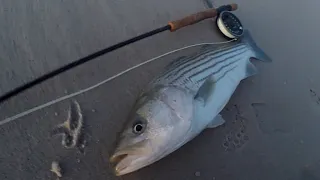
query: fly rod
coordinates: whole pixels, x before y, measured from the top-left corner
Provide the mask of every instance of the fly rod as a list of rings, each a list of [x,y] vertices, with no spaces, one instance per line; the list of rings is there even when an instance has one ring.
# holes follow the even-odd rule
[[[101,50],[88,55],[68,64],[50,72],[39,77],[16,88],[6,93],[0,97],[0,104],[7,100],[32,87],[58,75],[71,69],[77,66],[81,65],[98,57],[128,45],[141,40],[160,33],[169,30],[173,32],[184,27],[197,23],[203,20],[216,17],[219,14],[224,11],[233,11],[237,9],[237,4],[230,4],[228,5],[221,6],[217,8],[213,8],[200,12],[190,15],[179,20],[174,21],[170,21],[167,25],[132,38]]]

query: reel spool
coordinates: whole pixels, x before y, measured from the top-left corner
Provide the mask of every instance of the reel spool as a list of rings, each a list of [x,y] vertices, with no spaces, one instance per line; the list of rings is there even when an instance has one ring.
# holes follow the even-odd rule
[[[230,39],[235,39],[240,37],[243,35],[244,31],[242,24],[238,18],[232,13],[228,11],[224,11],[220,13],[216,20],[216,23],[219,29],[223,35]]]

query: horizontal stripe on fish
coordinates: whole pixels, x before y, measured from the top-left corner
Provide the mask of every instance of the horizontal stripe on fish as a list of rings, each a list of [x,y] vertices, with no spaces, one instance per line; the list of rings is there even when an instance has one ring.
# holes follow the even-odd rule
[[[249,50],[247,49],[245,47],[234,51],[232,51],[224,55],[224,56],[222,55],[216,58],[209,58],[209,60],[206,60],[203,62],[186,70],[173,80],[171,81],[174,82],[183,77],[187,75],[187,73],[191,74],[192,72],[192,75],[189,75],[190,77],[195,76],[206,71],[207,70],[215,68],[215,66],[216,66],[228,60],[231,60],[235,57],[241,55],[247,51]],[[236,52],[238,53],[235,54],[233,53]],[[202,69],[201,66],[204,66]],[[244,48],[246,50],[243,50]],[[240,51],[241,52],[237,52],[238,51]],[[220,60],[221,59],[223,60]]]
[[[178,60],[180,59],[179,57],[176,63],[172,63],[167,66],[169,68],[162,74],[165,74],[167,72],[177,68],[191,61],[196,61],[199,56],[206,55],[208,52],[209,54],[207,55],[210,55],[232,48],[228,46],[229,47],[217,49],[213,51],[212,52],[212,48],[203,48],[206,50],[200,50],[200,52],[195,54],[188,57],[184,56],[186,58],[184,59]],[[233,46],[235,47],[239,46],[237,45]]]
[[[198,80],[195,80],[195,78],[199,78],[199,74],[190,76],[189,79],[190,79],[195,82],[199,83],[203,81],[204,81],[211,76],[212,76],[220,72],[228,67],[233,64],[234,64],[239,61],[243,59],[244,58],[240,58],[236,59],[236,60],[229,63],[223,66],[222,66],[217,70],[211,73],[208,74],[210,75],[207,75],[204,77]],[[202,73],[200,76],[201,78]]]
[[[182,71],[189,71],[189,70],[185,68],[192,68],[201,64],[205,61],[206,62],[204,63],[209,62],[213,59],[216,59],[225,55],[231,53],[236,50],[238,50],[243,48],[245,47],[240,44],[235,47],[229,47],[215,51],[209,53],[203,54],[195,59],[186,63],[178,68],[174,69],[172,69],[172,72],[170,76],[164,78],[169,79],[172,77],[176,77]]]
[[[166,79],[170,79],[170,78],[178,75],[179,73],[180,72],[186,68],[192,66],[196,66],[204,60],[207,60],[209,56],[211,60],[212,59],[218,58],[234,51],[239,50],[246,47],[244,44],[238,44],[238,45],[221,49],[215,51],[209,50],[200,54],[198,54],[194,56],[189,57],[187,60],[182,63],[176,65],[178,66],[174,67],[169,67],[169,69],[167,73],[165,74],[163,74],[162,78]]]
[[[213,82],[216,83],[224,78],[228,73],[232,71],[239,66],[237,65],[234,66],[228,70],[223,73],[223,75],[221,75],[218,79]]]
[[[171,72],[172,72],[172,70],[177,68],[182,65],[190,61],[196,61],[196,60],[199,56],[203,55],[212,51],[213,50],[208,49],[204,51],[202,51],[199,53],[197,53],[193,55],[186,57],[188,56],[183,56],[173,61],[173,62],[166,66],[167,69],[162,73],[161,77],[166,75]],[[212,55],[214,53],[213,51]]]

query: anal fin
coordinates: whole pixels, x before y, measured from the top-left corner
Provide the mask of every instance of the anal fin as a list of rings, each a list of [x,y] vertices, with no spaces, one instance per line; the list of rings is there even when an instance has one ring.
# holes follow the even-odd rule
[[[249,61],[246,66],[246,71],[245,78],[252,76],[258,73],[258,71],[254,64],[253,64]]]
[[[244,30],[244,33],[240,40],[241,40],[241,42],[247,43],[252,49],[254,52],[254,54],[253,58],[257,60],[268,62],[270,62],[272,61],[270,57],[260,48],[257,45],[253,39],[249,31],[248,30]]]
[[[215,128],[224,124],[225,122],[225,121],[219,113],[207,126],[207,128]]]

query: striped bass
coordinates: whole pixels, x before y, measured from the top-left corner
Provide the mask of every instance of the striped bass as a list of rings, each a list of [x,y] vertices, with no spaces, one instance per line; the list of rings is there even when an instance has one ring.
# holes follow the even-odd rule
[[[169,65],[166,70],[152,81],[138,99],[120,136],[115,151],[110,160],[114,165],[116,175],[123,175],[137,170],[153,163],[157,161],[176,150],[199,134],[202,131],[207,128],[215,128],[225,123],[225,121],[219,113],[225,106],[236,89],[240,81],[257,73],[256,67],[250,62],[250,58],[263,61],[271,61],[269,57],[256,45],[249,32],[245,30],[244,37],[229,45],[218,48],[208,47],[204,48],[199,52],[189,56],[178,59]]]

